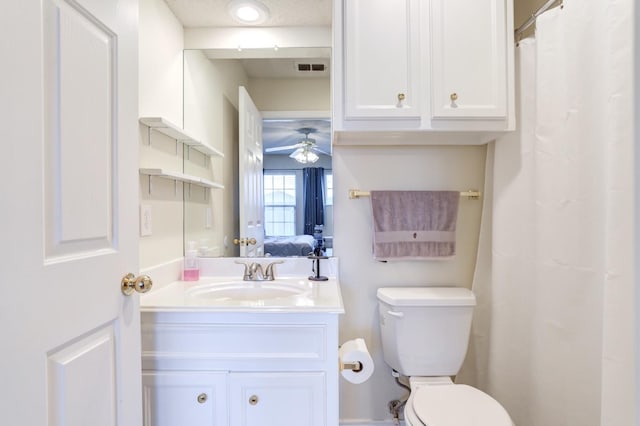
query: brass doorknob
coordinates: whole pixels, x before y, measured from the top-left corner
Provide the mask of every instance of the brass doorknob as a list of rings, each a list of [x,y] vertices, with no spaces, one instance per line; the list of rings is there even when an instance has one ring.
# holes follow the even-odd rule
[[[254,238],[248,238],[250,239],[244,238],[239,238],[241,239],[235,238],[232,242],[236,245],[244,245],[246,246],[251,245],[255,245],[257,242],[258,241]]]
[[[121,285],[121,290],[124,295],[130,296],[135,292],[144,293],[148,292],[152,287],[153,283],[150,277],[146,275],[141,275],[136,277],[133,273],[129,273],[124,277],[122,278]]]

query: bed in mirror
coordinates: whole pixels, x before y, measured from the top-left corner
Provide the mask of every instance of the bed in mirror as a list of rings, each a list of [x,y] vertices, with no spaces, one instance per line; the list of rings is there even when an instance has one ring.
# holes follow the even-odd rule
[[[184,55],[184,129],[201,136],[212,147],[224,153],[223,157],[206,155],[185,146],[184,173],[223,183],[224,189],[205,189],[194,186],[185,190],[184,227],[185,248],[193,241],[201,256],[306,256],[311,253],[331,255],[333,248],[333,180],[331,160],[330,85],[330,48],[246,49],[185,50]],[[247,113],[249,101],[255,106],[255,111]]]

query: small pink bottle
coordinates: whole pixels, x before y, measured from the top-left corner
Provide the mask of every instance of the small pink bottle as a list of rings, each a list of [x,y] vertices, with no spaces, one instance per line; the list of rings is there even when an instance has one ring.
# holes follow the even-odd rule
[[[198,281],[200,274],[198,258],[198,254],[195,241],[189,241],[189,248],[186,252],[184,260],[183,273],[183,281]]]

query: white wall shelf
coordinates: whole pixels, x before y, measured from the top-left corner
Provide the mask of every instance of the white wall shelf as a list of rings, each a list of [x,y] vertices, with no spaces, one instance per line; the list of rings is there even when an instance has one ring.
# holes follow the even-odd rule
[[[190,135],[184,130],[176,125],[161,117],[142,117],[138,120],[143,124],[176,140],[206,155],[213,156],[224,157],[224,154],[220,151],[197,139]]]
[[[140,168],[139,173],[143,175],[160,177],[193,184],[207,188],[218,189],[224,189],[224,185],[199,177],[157,168]]]

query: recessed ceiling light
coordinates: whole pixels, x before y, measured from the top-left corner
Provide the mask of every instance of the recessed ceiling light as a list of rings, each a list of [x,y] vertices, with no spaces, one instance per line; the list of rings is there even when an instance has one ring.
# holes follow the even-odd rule
[[[262,23],[269,17],[269,11],[267,7],[259,1],[253,0],[231,0],[227,6],[227,12],[233,19],[242,24],[247,24],[254,25]]]

